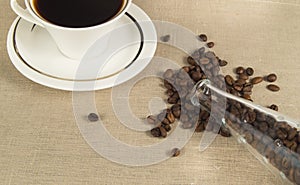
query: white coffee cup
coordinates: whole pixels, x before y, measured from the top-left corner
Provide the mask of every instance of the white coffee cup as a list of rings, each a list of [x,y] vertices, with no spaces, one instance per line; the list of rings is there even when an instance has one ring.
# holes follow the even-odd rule
[[[23,9],[17,2],[17,0],[11,0],[11,7],[15,13],[24,19],[32,23],[42,27],[46,29],[50,34],[54,40],[60,51],[66,56],[72,59],[79,60],[82,58],[92,44],[97,40],[103,36],[108,34],[108,32],[114,28],[117,21],[119,19],[123,16],[130,6],[132,1],[133,0],[124,0],[125,2],[122,8],[118,14],[108,21],[104,23],[97,25],[89,27],[72,28],[56,25],[46,20],[41,18],[38,13],[35,9],[33,5],[33,0],[25,0],[25,4],[27,9]]]

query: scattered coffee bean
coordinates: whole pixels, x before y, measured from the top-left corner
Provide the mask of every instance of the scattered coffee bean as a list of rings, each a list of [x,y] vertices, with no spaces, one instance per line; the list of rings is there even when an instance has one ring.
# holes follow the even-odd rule
[[[228,63],[226,60],[218,60],[219,65],[222,67],[226,66]]]
[[[273,104],[272,105],[268,107],[271,109],[277,111],[279,110],[277,105]]]
[[[195,66],[197,65],[197,63],[193,57],[189,56],[187,59],[187,61],[190,65]]]
[[[208,48],[213,48],[215,44],[213,43],[215,42],[211,42],[207,43],[207,45]]]
[[[200,41],[206,42],[208,39],[206,35],[204,34],[200,34],[199,37]]]
[[[280,90],[280,87],[276,85],[272,84],[271,84],[267,86],[267,90],[268,89],[271,91],[276,92]]]
[[[273,73],[271,74],[269,74],[266,78],[267,81],[270,82],[275,82],[277,79],[277,75]]]
[[[161,39],[162,42],[169,42],[171,37],[170,35],[164,35],[166,36],[162,36]]]
[[[243,74],[245,70],[244,68],[240,66],[241,67],[237,67],[235,72],[237,73],[235,74]]]
[[[99,120],[99,116],[98,115],[94,113],[90,113],[88,116],[88,120],[92,122],[95,122]]]
[[[167,130],[166,132],[165,128],[161,127],[159,127],[160,133],[161,136],[165,138],[167,137]]]
[[[249,78],[249,76],[245,73],[243,73],[239,75],[239,79],[248,80]]]
[[[263,77],[256,77],[252,79],[251,82],[253,84],[258,84],[262,82],[263,81]]]
[[[151,115],[147,117],[147,122],[150,124],[156,124],[158,121],[156,117],[152,115]]]
[[[178,157],[180,154],[181,153],[180,149],[176,148],[174,148],[171,153],[172,153],[172,157]]]
[[[254,69],[250,67],[249,66],[246,70],[247,75],[252,76],[254,73]]]
[[[152,136],[156,137],[160,137],[161,135],[160,128],[158,127],[154,128],[151,130],[151,132]]]
[[[234,80],[232,76],[228,75],[226,75],[225,78],[225,82],[230,86],[232,86],[234,82]]]
[[[210,62],[211,61],[207,58],[201,58],[200,60],[200,64],[205,65],[209,64]]]

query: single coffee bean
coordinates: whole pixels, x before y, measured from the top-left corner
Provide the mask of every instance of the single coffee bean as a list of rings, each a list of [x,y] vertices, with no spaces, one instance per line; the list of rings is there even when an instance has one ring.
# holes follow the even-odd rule
[[[232,86],[234,82],[234,78],[233,80],[232,76],[228,75],[225,76],[225,81],[228,85]]]
[[[167,69],[169,70],[166,70],[163,76],[165,79],[171,79],[173,77],[174,73],[175,72],[171,69]]]
[[[162,121],[163,124],[168,125],[170,124],[170,121],[166,118],[165,117]]]
[[[191,66],[196,66],[197,64],[197,63],[193,57],[189,56],[187,59],[188,64],[193,65]]]
[[[189,67],[191,66],[185,66],[181,68],[187,73],[189,73],[191,68]]]
[[[242,79],[239,79],[234,82],[241,85],[242,85],[246,84],[246,80]]]
[[[163,124],[161,125],[167,132],[171,131],[171,127],[172,126]]]
[[[249,76],[245,73],[243,73],[239,75],[239,79],[248,80],[249,78]]]
[[[99,116],[98,115],[94,113],[90,113],[88,116],[88,120],[91,122],[95,122],[99,120]]]
[[[253,84],[258,84],[262,82],[263,81],[263,77],[256,77],[252,79],[251,82]]]
[[[207,58],[205,57],[200,59],[200,64],[205,65],[209,64],[210,62],[211,61]]]
[[[227,129],[225,126],[221,126],[219,133],[221,136],[226,137],[231,137],[231,133],[228,127]]]
[[[249,66],[246,70],[247,75],[252,76],[254,73],[254,69],[250,67]]]
[[[222,67],[229,65],[227,64],[229,63],[225,60],[218,60],[219,65]]]
[[[157,128],[153,128],[151,131],[151,135],[155,137],[160,137],[161,135],[161,133],[159,127],[155,127]]]
[[[170,123],[174,123],[175,121],[175,117],[173,113],[171,112],[173,111],[171,111],[167,113],[167,119],[168,119]]]
[[[270,82],[275,82],[277,79],[277,75],[273,73],[271,74],[269,74],[266,78],[267,81]]]
[[[280,87],[276,85],[272,84],[271,84],[267,86],[267,90],[268,89],[271,91],[276,92],[280,90]]]
[[[205,124],[201,121],[199,121],[195,131],[198,132],[203,132],[205,130],[204,125]]]
[[[296,137],[297,133],[297,129],[295,128],[291,128],[288,132],[288,138],[287,139],[291,141],[292,140]]]
[[[192,72],[191,77],[196,83],[197,81],[198,83],[199,79],[200,81],[203,75],[199,72],[195,72],[197,71],[193,72]]]
[[[283,140],[287,138],[287,134],[288,135],[286,131],[282,129],[278,129],[276,132],[277,135],[279,139]]]
[[[205,52],[205,47],[202,47],[198,49],[198,52],[201,57]]]
[[[165,128],[161,127],[159,127],[160,132],[162,137],[166,138],[167,136],[167,130],[166,132]]]
[[[210,51],[209,51],[205,53],[205,57],[209,58],[210,59],[216,59],[216,56],[214,52]]]
[[[241,67],[237,67],[236,70],[236,74],[243,74],[245,70],[244,68],[240,66]]]
[[[215,44],[214,42],[208,42],[207,45],[208,48],[213,48]]]
[[[164,80],[164,85],[166,89],[170,89],[173,90],[173,86],[166,80]]]
[[[199,37],[200,41],[206,42],[208,39],[206,35],[204,34],[200,34]]]
[[[147,117],[147,122],[150,124],[156,124],[158,121],[156,116],[152,115],[151,115]]]
[[[161,39],[162,42],[169,42],[171,37],[170,35],[164,35],[166,36],[162,36]]]
[[[279,110],[278,106],[274,104],[272,104],[272,105],[268,107],[271,109],[277,111]]]
[[[176,148],[174,148],[171,153],[172,155],[172,157],[178,157],[179,156],[181,152],[180,149]]]
[[[243,98],[247,100],[251,100],[251,96],[247,94],[243,94],[242,97]]]
[[[253,87],[253,84],[251,83],[246,83],[247,84],[244,84],[243,90],[244,94],[246,92],[251,92]]]
[[[233,87],[236,91],[241,92],[243,88],[243,85],[241,84],[235,83],[234,82]]]

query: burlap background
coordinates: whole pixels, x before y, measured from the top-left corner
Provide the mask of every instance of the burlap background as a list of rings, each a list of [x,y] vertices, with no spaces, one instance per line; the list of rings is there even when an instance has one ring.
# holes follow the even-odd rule
[[[90,148],[82,137],[76,125],[72,107],[72,93],[48,88],[32,82],[20,74],[11,63],[6,50],[6,36],[9,28],[16,15],[11,11],[8,0],[0,0],[0,47],[1,51],[0,74],[0,184],[206,184],[281,184],[278,180],[242,146],[237,143],[233,138],[226,138],[218,137],[209,149],[202,153],[197,150],[202,134],[195,134],[183,151],[181,156],[156,165],[145,167],[127,167],[113,163],[101,157]],[[300,89],[298,74],[300,67],[298,53],[300,49],[300,3],[296,0],[282,1],[233,0],[134,0],[134,3],[144,9],[152,19],[173,22],[186,27],[197,33],[207,33],[210,40],[216,41],[216,45],[214,49],[219,56],[229,61],[229,65],[223,69],[223,73],[232,73],[232,68],[238,65],[254,66],[257,75],[261,75],[276,71],[279,77],[278,83],[282,89],[279,93],[271,93],[265,89],[265,84],[260,85],[255,89],[254,100],[264,106],[274,103],[279,105],[280,111],[298,119],[299,105],[300,101],[297,94]],[[111,89],[96,92],[97,107],[102,116],[109,131],[117,138],[130,144],[141,145],[160,141],[149,137],[143,133],[136,133],[121,126],[114,115],[110,102]],[[148,112],[148,101],[155,96],[165,97],[159,79],[144,79],[133,88],[130,99],[133,112],[140,117],[146,116]],[[184,53],[159,44],[156,55],[172,59],[183,65]]]

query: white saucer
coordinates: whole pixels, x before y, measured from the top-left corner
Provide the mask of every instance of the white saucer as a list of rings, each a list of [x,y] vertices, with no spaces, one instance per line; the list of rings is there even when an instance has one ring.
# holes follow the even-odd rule
[[[119,40],[126,37],[126,42],[132,43],[113,54],[109,59],[101,71],[102,72],[92,76],[79,77],[77,71],[81,61],[72,60],[64,56],[57,48],[54,42],[46,30],[30,23],[21,18],[17,18],[12,25],[9,32],[7,42],[8,53],[13,64],[24,76],[37,83],[53,88],[71,91],[87,91],[104,89],[118,85],[130,79],[142,71],[149,63],[155,52],[157,44],[157,37],[155,28],[147,14],[137,6],[132,4],[125,16],[119,20],[119,25],[122,30],[116,34],[112,35],[112,38]],[[127,70],[126,78],[116,80],[120,73],[126,73]],[[76,89],[73,88],[76,82]],[[93,83],[93,86],[87,85]],[[140,23],[147,22],[147,24]],[[95,50],[95,47],[91,49]]]

